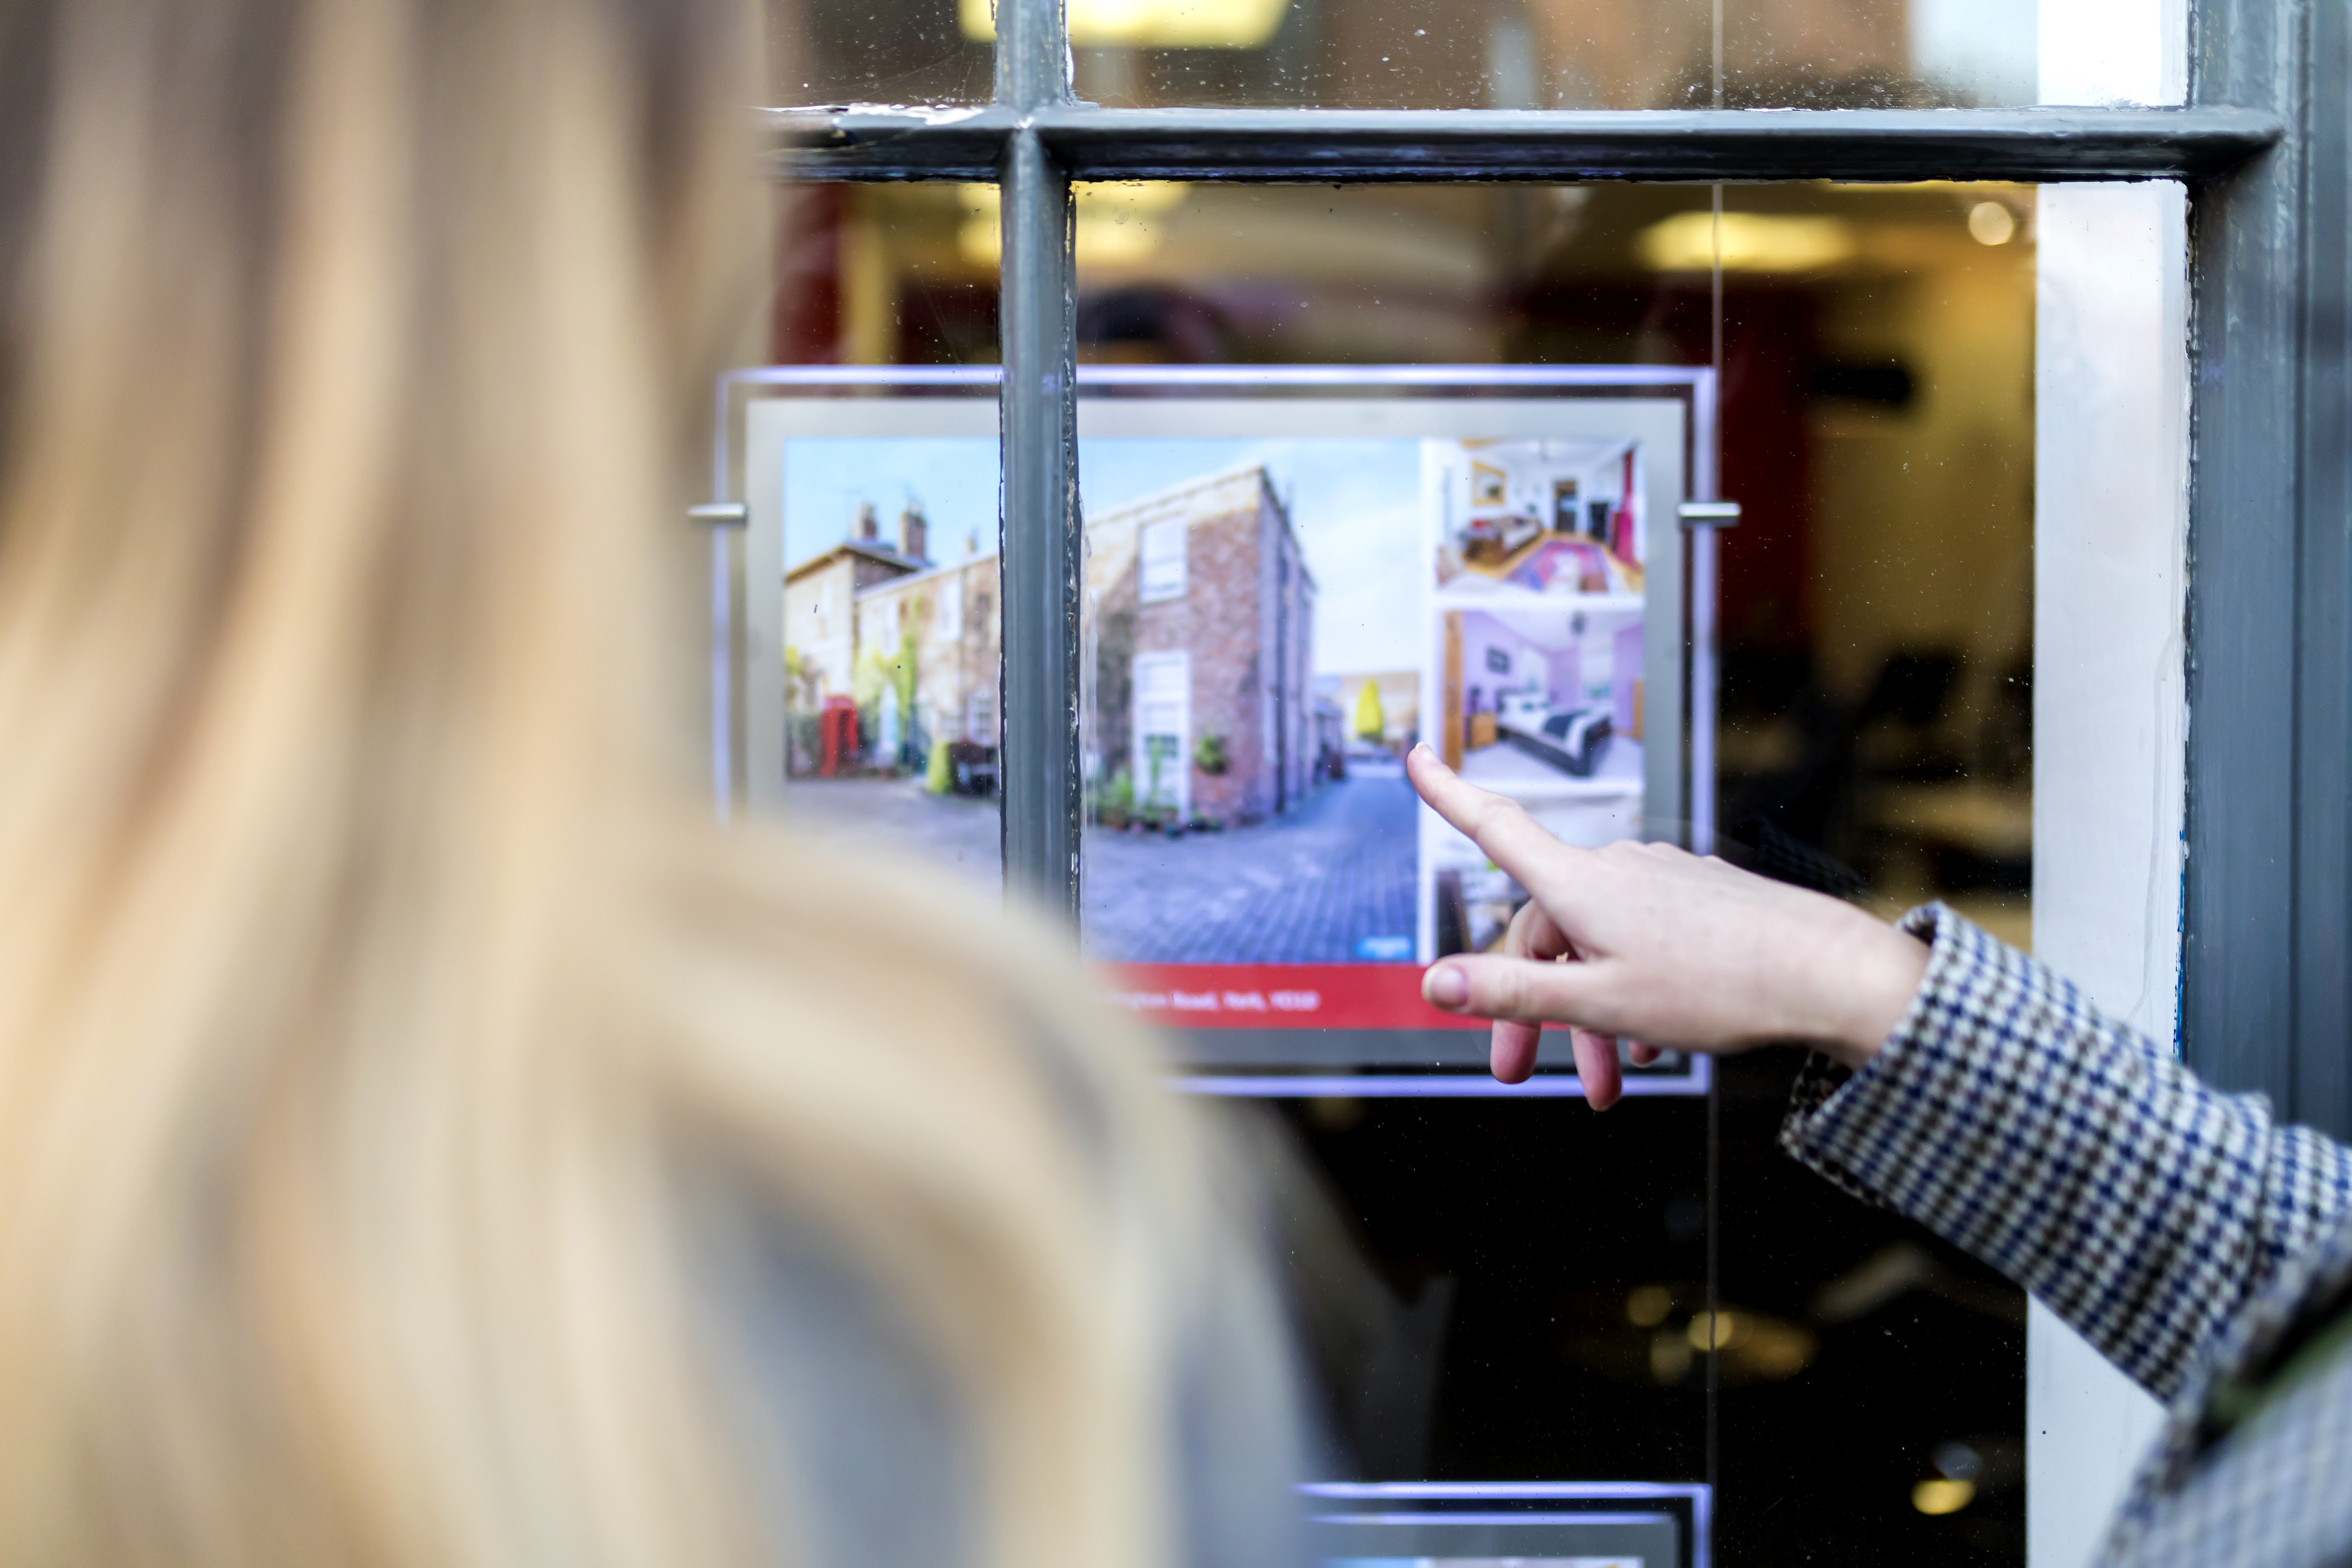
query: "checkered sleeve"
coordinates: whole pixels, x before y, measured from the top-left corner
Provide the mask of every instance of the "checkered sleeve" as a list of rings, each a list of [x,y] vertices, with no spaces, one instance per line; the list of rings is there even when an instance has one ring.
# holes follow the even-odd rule
[[[2290,1257],[2329,1233],[2352,1206],[2352,1152],[2308,1129],[2277,1127],[2263,1097],[2224,1095],[2206,1086],[2148,1038],[2098,1013],[2074,985],[1937,904],[1906,915],[1904,927],[1933,943],[1927,976],[1901,1024],[1868,1067],[1852,1074],[1817,1056],[1801,1071],[1780,1141],[1792,1155],[1854,1194],[1915,1218],[2024,1285],[2151,1393],[2168,1399],[2231,1314]]]

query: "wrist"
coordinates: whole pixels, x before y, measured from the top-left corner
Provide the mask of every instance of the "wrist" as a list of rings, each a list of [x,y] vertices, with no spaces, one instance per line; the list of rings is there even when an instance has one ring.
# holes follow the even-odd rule
[[[1849,1068],[1860,1069],[1874,1058],[1904,1019],[1924,979],[1930,953],[1928,946],[1906,931],[1853,910],[1846,930],[1824,948],[1825,967],[1819,978],[1819,994],[1825,1005],[1806,1037],[1814,1047]]]

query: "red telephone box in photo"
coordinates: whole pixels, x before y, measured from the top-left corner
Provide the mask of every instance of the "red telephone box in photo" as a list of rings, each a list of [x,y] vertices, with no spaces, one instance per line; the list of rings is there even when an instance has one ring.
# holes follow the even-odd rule
[[[820,715],[821,777],[835,778],[855,769],[858,748],[858,717],[854,699],[847,696],[828,696]]]

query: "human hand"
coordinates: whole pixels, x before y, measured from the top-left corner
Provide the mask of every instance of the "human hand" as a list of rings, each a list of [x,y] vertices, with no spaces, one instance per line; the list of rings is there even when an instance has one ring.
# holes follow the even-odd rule
[[[1445,957],[1424,973],[1423,996],[1444,1010],[1495,1019],[1490,1065],[1496,1079],[1517,1083],[1531,1075],[1542,1024],[1570,1025],[1580,1077],[1591,1105],[1604,1110],[1622,1091],[1614,1037],[1636,1038],[1635,1059],[1646,1063],[1663,1047],[1726,1054],[1772,1042],[1806,1042],[1853,1068],[1866,1063],[1900,1021],[1924,975],[1929,952],[1918,940],[1836,899],[1768,879],[1667,845],[1619,842],[1593,851],[1561,844],[1512,802],[1465,782],[1423,743],[1407,757],[1407,772],[1423,798],[1532,895],[1512,921],[1500,952]]]

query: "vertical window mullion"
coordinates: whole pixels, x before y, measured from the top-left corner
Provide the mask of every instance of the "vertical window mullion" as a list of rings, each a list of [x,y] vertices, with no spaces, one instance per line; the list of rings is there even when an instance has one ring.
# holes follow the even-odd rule
[[[1009,137],[1000,171],[1002,237],[1000,276],[1003,628],[1001,782],[1003,866],[1006,886],[1077,918],[1083,791],[1079,742],[1080,532],[1077,503],[1075,380],[1075,279],[1069,181],[1034,130],[1024,122]],[[1066,36],[1059,0],[1001,0],[996,78],[999,105],[1024,112],[1068,100]]]

